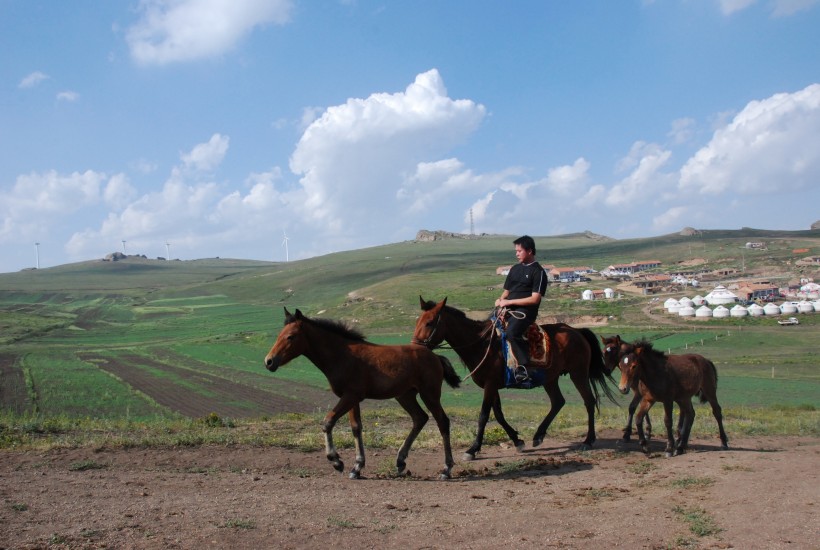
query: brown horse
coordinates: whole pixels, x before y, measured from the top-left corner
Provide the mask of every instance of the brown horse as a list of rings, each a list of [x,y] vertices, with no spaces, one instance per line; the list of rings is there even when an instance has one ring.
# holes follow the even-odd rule
[[[728,439],[723,426],[722,410],[716,398],[718,372],[712,362],[698,354],[667,355],[654,349],[651,343],[639,341],[633,344],[632,350],[623,357],[618,364],[621,371],[619,390],[625,395],[636,383],[642,398],[635,420],[640,444],[644,452],[648,452],[648,445],[643,431],[642,420],[646,413],[655,401],[663,402],[665,412],[664,421],[667,433],[666,456],[672,456],[684,453],[688,446],[688,441],[695,415],[691,400],[694,395],[698,395],[702,403],[709,402],[718,425],[722,449],[728,449]],[[679,427],[680,437],[675,441],[672,430],[673,403],[678,403],[680,411]]]
[[[395,399],[411,415],[413,426],[397,455],[396,466],[398,475],[406,474],[406,460],[413,442],[429,418],[416,399],[418,394],[435,419],[444,442],[445,466],[439,477],[449,479],[454,465],[450,441],[450,421],[440,403],[442,380],[446,380],[451,387],[459,387],[460,379],[447,358],[435,354],[423,347],[414,345],[392,346],[379,345],[367,342],[362,334],[337,321],[307,318],[297,309],[293,315],[285,307],[285,325],[265,359],[265,367],[272,372],[302,354],[322,371],[339,401],[325,417],[321,426],[325,439],[327,458],[338,472],[345,468],[333,443],[332,431],[340,417],[348,413],[356,448],[356,462],[349,475],[351,479],[359,478],[365,463],[360,406],[364,399]]]
[[[475,440],[465,453],[464,460],[472,460],[481,449],[485,429],[491,411],[518,450],[522,450],[525,442],[518,437],[518,432],[508,424],[502,411],[499,390],[507,387],[505,382],[507,369],[499,340],[495,335],[493,320],[478,321],[469,319],[462,311],[446,305],[446,298],[439,303],[427,302],[420,297],[422,313],[418,319],[412,341],[434,348],[446,341],[459,356],[467,367],[474,382],[484,390]],[[590,448],[596,440],[594,419],[599,400],[600,389],[612,400],[612,392],[606,384],[606,374],[597,337],[588,329],[575,329],[565,324],[541,325],[550,337],[552,356],[550,366],[538,374],[548,395],[551,405],[550,410],[535,432],[532,445],[537,446],[543,442],[548,427],[565,403],[557,379],[562,374],[568,374],[582,397],[588,414],[588,431],[581,448]],[[532,372],[534,380],[537,372]]]
[[[612,337],[602,337],[604,363],[607,371],[611,373],[617,368],[620,360],[626,355],[632,351],[632,344],[621,340],[620,335]],[[631,440],[632,428],[633,420],[635,412],[642,398],[636,381],[632,388],[634,396],[628,407],[628,420],[623,432],[623,441],[627,442]],[[647,439],[651,437],[652,427],[648,411],[644,418],[646,428],[645,432]]]

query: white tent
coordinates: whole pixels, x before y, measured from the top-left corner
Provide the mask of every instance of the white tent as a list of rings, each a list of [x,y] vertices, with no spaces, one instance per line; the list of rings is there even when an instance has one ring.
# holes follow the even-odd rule
[[[763,307],[765,315],[780,315],[781,313],[780,307],[773,303],[768,303]]]
[[[695,315],[695,308],[690,305],[688,306],[681,306],[678,312],[678,315],[682,317],[690,317]]]
[[[593,300],[594,298],[594,294],[592,290],[588,289],[587,289],[582,292],[582,299],[585,300]]]
[[[718,285],[709,293],[704,298],[709,305],[717,305],[737,302],[737,296],[722,285]]]
[[[801,313],[805,313],[814,312],[814,306],[809,302],[804,300],[804,301],[799,302],[797,307],[799,312]]]
[[[713,317],[720,318],[730,317],[730,310],[722,305],[718,305],[713,311]]]
[[[764,308],[756,303],[753,303],[747,308],[748,314],[754,317],[758,317],[764,315]]]
[[[604,291],[605,298],[610,299],[612,299],[614,296],[614,290],[610,288],[605,288]]]
[[[780,305],[780,312],[783,314],[790,314],[797,313],[798,309],[796,303],[792,302],[785,302]]]
[[[701,318],[705,318],[712,317],[713,313],[711,309],[705,305],[703,305],[697,309],[695,313],[696,317]]]
[[[699,306],[704,305],[705,301],[705,300],[702,296],[698,295],[697,295],[691,300],[693,301],[693,305]]]
[[[737,304],[730,309],[730,316],[735,317],[743,317],[749,315],[749,312],[747,308],[741,305]]]

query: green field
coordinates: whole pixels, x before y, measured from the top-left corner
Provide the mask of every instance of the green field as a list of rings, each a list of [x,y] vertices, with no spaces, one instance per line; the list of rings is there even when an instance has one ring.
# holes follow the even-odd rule
[[[286,263],[215,259],[184,262],[155,261],[132,257],[120,262],[91,262],[0,275],[0,425],[5,445],[21,444],[20,433],[50,433],[44,426],[84,426],[83,430],[131,430],[134,422],[172,432],[206,418],[230,419],[232,425],[279,421],[294,412],[316,420],[332,401],[324,376],[303,357],[271,375],[261,363],[282,324],[284,308],[302,310],[305,315],[345,320],[361,329],[376,343],[408,343],[418,312],[418,297],[439,300],[448,296],[448,304],[465,310],[487,314],[504,280],[495,270],[514,261],[509,236],[421,243],[407,242]],[[702,322],[660,324],[642,313],[648,297],[626,294],[615,300],[580,301],[583,288],[602,288],[610,282],[594,281],[585,285],[551,285],[541,313],[607,319],[607,325],[591,327],[600,336],[620,335],[624,340],[649,339],[661,351],[701,353],[715,362],[719,372],[719,396],[731,429],[753,432],[819,434],[820,372],[815,352],[820,346],[819,315],[802,315],[799,327],[780,327],[771,319],[714,319]],[[737,267],[742,244],[751,239],[769,242],[765,255],[745,250],[744,268],[770,271],[786,278],[817,275],[818,268],[794,271],[792,248],[820,249],[820,231],[773,232],[748,230],[706,232],[693,238],[677,235],[620,242],[583,234],[538,239],[540,261],[561,266],[588,265],[597,269],[637,259],[658,259],[667,266],[688,257],[704,258],[713,267]],[[504,392],[505,409],[525,433],[546,414],[547,401],[543,390]],[[444,404],[468,438],[481,400],[481,390],[468,381],[458,390],[444,390]],[[567,379],[561,383],[569,404],[550,430],[579,431],[585,422],[579,396]],[[598,425],[619,428],[624,420],[626,398],[619,398],[621,407],[603,402]],[[371,414],[404,421],[393,402],[364,404]],[[696,428],[710,434],[714,427],[709,409],[699,407]],[[444,352],[465,375],[453,352]]]

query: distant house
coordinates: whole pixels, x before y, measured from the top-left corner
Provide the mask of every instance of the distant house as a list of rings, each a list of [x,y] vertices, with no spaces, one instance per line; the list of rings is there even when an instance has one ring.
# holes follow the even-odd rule
[[[614,276],[634,275],[636,273],[643,271],[660,267],[662,263],[656,260],[646,260],[648,261],[633,262],[625,264],[615,264],[611,265],[605,270],[607,275]]]
[[[766,248],[765,243],[761,242],[748,242],[745,244],[745,248],[750,249],[764,249]]]
[[[738,297],[745,300],[757,300],[770,301],[779,296],[779,288],[767,281],[761,282],[746,282],[740,283],[735,291]]]
[[[645,275],[641,277],[633,279],[632,284],[637,287],[643,290],[644,294],[649,293],[661,287],[668,285],[671,281],[671,277],[667,275]]]

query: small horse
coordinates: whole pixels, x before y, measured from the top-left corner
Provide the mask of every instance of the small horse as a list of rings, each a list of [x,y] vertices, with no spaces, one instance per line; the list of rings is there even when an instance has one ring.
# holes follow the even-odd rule
[[[362,334],[337,321],[322,319],[309,319],[297,309],[293,315],[285,307],[285,325],[265,359],[265,367],[272,372],[302,354],[322,371],[339,401],[324,418],[321,429],[325,436],[326,456],[337,471],[343,471],[344,465],[333,443],[332,430],[341,416],[348,413],[356,448],[356,462],[348,477],[352,479],[360,478],[365,463],[360,406],[360,402],[368,398],[380,400],[394,398],[411,415],[413,426],[398,453],[396,461],[397,475],[406,475],[406,460],[412,444],[429,418],[416,399],[418,394],[435,419],[444,442],[445,466],[440,475],[440,479],[449,479],[454,465],[450,441],[450,422],[440,402],[442,379],[454,388],[460,386],[460,378],[447,358],[435,354],[423,347],[414,345],[388,346],[367,342]]]
[[[618,366],[619,361],[626,355],[632,351],[632,345],[621,340],[620,335],[612,337],[602,337],[604,363],[608,372],[612,373]],[[628,420],[623,432],[623,442],[631,441],[632,427],[635,412],[642,398],[639,391],[636,383],[632,388],[634,396],[628,407]],[[651,437],[652,427],[648,411],[644,418],[646,425],[646,435],[647,439]]]
[[[494,322],[490,320],[478,321],[467,318],[464,312],[446,305],[446,298],[439,303],[427,302],[420,296],[421,314],[417,321],[412,342],[435,348],[445,340],[459,356],[467,367],[474,382],[484,390],[475,440],[465,453],[464,460],[473,460],[482,447],[485,428],[491,411],[518,450],[522,450],[525,442],[518,437],[518,432],[508,424],[502,411],[499,390],[505,388],[506,365],[499,339],[495,337]],[[540,325],[550,337],[551,359],[549,368],[543,369],[543,385],[550,400],[550,410],[535,432],[532,444],[538,447],[543,441],[548,427],[565,403],[557,379],[562,374],[568,374],[583,399],[588,416],[588,431],[581,448],[589,449],[596,440],[594,416],[599,402],[599,391],[603,391],[611,400],[613,395],[606,383],[607,378],[597,336],[588,329],[576,329],[564,324]]]
[[[687,450],[689,437],[695,416],[695,411],[691,401],[692,396],[698,395],[702,403],[709,402],[718,425],[722,449],[728,449],[728,439],[723,426],[722,411],[716,396],[718,375],[714,363],[698,354],[667,355],[654,349],[651,343],[642,340],[634,343],[631,351],[624,356],[618,364],[621,371],[619,389],[624,395],[637,384],[642,399],[635,420],[640,444],[644,452],[648,452],[648,445],[644,435],[642,421],[647,412],[654,402],[659,401],[664,404],[664,421],[667,433],[666,457],[682,454]],[[680,411],[678,440],[675,441],[672,430],[673,403],[678,403]]]

